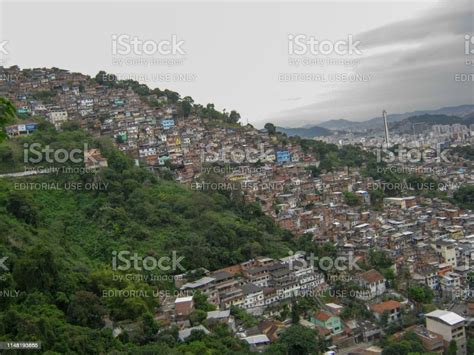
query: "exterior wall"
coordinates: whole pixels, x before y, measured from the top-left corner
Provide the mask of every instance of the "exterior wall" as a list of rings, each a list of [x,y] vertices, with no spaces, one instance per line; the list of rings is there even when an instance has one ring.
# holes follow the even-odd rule
[[[174,120],[164,120],[161,122],[163,129],[168,129],[174,126],[175,124]]]
[[[326,321],[321,321],[311,316],[310,320],[312,323],[325,328],[329,330],[334,334],[340,333],[343,330],[340,318],[338,317],[332,317],[330,318]]]
[[[257,292],[259,293],[249,294],[245,297],[244,306],[243,304],[244,308],[250,308],[259,307],[264,305],[264,297],[263,292]]]
[[[341,322],[339,317],[331,317],[327,322],[326,320],[326,325],[331,329],[333,333],[338,333],[342,331],[343,330]]]
[[[56,128],[58,128],[62,122],[66,121],[68,118],[68,116],[67,111],[54,111],[49,114],[49,118],[50,122],[56,126]]]
[[[399,320],[401,315],[400,310],[401,309],[395,309],[397,310],[393,310],[387,311],[388,316],[387,321],[389,323],[395,322],[395,321]],[[374,313],[375,317],[379,322],[382,318],[383,313]]]
[[[192,300],[187,302],[182,302],[176,303],[175,310],[176,314],[179,316],[187,316],[192,312],[194,308],[193,306],[193,302]]]
[[[363,300],[369,300],[378,296],[382,295],[386,290],[385,281],[383,280],[381,281],[368,284],[366,282],[362,282],[363,286],[368,288],[369,289],[369,293],[368,294],[364,293],[362,293],[356,297]]]
[[[278,162],[283,162],[290,161],[291,159],[291,155],[289,151],[277,151],[276,157]]]
[[[441,252],[443,257],[445,261],[445,263],[448,263],[455,267],[457,266],[456,253],[455,248],[453,247],[447,247],[443,246]]]
[[[429,318],[426,318],[426,328],[433,332],[441,335],[445,341],[449,343],[453,338],[453,333],[455,342],[456,340],[458,351],[457,355],[464,355],[467,353],[466,344],[466,340],[465,329],[463,325],[459,326],[454,326],[452,327],[448,325]],[[453,332],[453,329],[457,330]]]

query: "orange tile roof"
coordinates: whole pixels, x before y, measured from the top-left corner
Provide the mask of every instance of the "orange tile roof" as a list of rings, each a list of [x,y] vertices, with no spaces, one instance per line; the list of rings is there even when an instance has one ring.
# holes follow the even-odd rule
[[[391,300],[389,301],[383,302],[370,306],[371,310],[374,312],[378,313],[382,313],[385,311],[389,311],[401,307],[401,303],[397,301]]]
[[[382,275],[377,271],[373,269],[360,274],[362,275],[359,276],[367,282],[370,283],[381,281],[384,279]]]
[[[332,315],[326,312],[322,311],[319,311],[315,313],[314,318],[321,321],[326,321],[332,317]]]

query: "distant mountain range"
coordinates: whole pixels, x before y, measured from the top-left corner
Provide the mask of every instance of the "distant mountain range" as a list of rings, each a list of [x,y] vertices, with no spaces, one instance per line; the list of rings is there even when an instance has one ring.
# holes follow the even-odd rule
[[[474,114],[474,105],[460,105],[462,106],[445,107],[435,110],[422,110],[409,112],[401,114],[387,114],[388,123],[401,121],[407,118],[415,116],[421,116],[426,114],[433,115],[443,115],[450,116],[467,117]],[[360,122],[358,122],[342,119],[326,121],[319,124],[316,126],[332,130],[351,130],[378,129],[383,128],[383,122],[382,115],[368,120]]]
[[[371,130],[375,131],[383,129],[383,121],[382,116],[378,116],[365,121],[358,122],[345,119],[336,119],[323,122],[316,125],[308,124],[299,128],[291,128],[277,127],[278,131],[286,133],[291,136],[296,135],[307,138],[311,137],[332,135],[332,131],[360,131]],[[445,107],[435,110],[421,110],[403,113],[404,114],[388,114],[387,118],[390,126],[397,122],[400,122],[408,118],[424,116],[425,115],[436,116],[436,118],[431,117],[430,119],[435,119],[436,123],[432,124],[441,124],[446,123],[447,116],[454,116],[458,118],[454,121],[450,120],[450,124],[459,123],[470,124],[471,120],[462,120],[465,119],[470,119],[474,118],[474,105],[464,105],[449,107]]]

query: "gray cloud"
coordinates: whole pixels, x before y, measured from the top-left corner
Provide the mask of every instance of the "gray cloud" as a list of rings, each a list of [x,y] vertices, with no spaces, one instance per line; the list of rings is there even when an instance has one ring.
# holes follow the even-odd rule
[[[319,122],[330,119],[345,118],[358,120],[374,117],[384,108],[395,113],[419,109],[435,109],[443,106],[473,103],[474,91],[472,82],[456,82],[453,77],[457,73],[473,73],[473,66],[465,66],[464,37],[465,33],[473,33],[473,5],[466,1],[459,2],[441,3],[435,8],[427,12],[423,16],[386,25],[355,35],[356,40],[360,40],[365,54],[356,70],[357,73],[374,74],[374,79],[369,83],[341,83],[329,98],[279,113],[271,118],[275,122],[295,126]]]
[[[363,42],[365,47],[374,47],[397,43],[419,43],[419,41],[437,37],[448,34],[463,34],[472,32],[473,26],[473,7],[472,2],[462,0],[460,1],[446,1],[442,2],[435,8],[428,11],[423,17],[405,20],[383,26],[360,34],[356,37]]]

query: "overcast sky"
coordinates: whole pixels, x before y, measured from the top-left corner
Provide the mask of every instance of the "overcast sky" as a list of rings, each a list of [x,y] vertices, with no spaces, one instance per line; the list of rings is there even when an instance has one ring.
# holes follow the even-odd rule
[[[339,118],[361,120],[379,116],[383,108],[393,113],[473,103],[474,91],[472,81],[455,81],[457,73],[473,73],[473,65],[466,65],[466,60],[474,60],[474,55],[465,55],[465,35],[474,33],[473,0],[430,1],[309,1],[297,3],[289,2],[176,2],[73,2],[64,0],[59,2],[41,2],[2,1],[0,41],[9,41],[4,47],[8,53],[2,59],[6,66],[18,65],[22,68],[41,67],[58,67],[91,75],[103,70],[124,77],[136,78],[152,87],[168,88],[193,97],[195,101],[204,104],[212,102],[220,109],[237,109],[245,120],[259,127],[270,121],[279,125],[296,127]],[[289,35],[321,41],[348,41],[351,36],[356,50],[351,54],[297,54],[289,54]],[[177,54],[155,53],[121,54],[126,48],[118,43],[118,52],[113,53],[112,39],[119,36],[126,42],[135,37],[142,41],[150,40],[161,44],[174,38],[179,42]],[[351,65],[323,62],[330,59],[350,61]],[[155,62],[171,58],[177,61],[173,66]],[[127,60],[139,60],[148,64],[123,64]],[[305,61],[306,65],[294,65]]]

